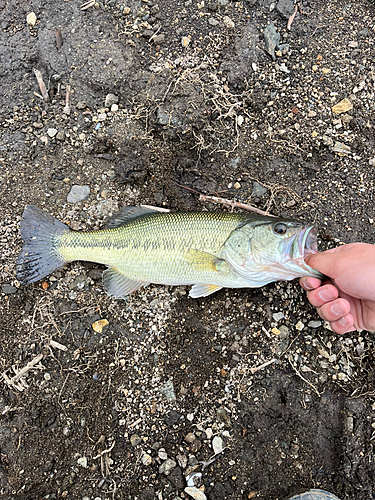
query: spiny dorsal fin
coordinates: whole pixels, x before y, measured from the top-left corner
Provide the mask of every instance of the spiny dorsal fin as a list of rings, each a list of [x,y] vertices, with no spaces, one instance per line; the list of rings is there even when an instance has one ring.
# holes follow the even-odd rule
[[[135,207],[130,206],[123,208],[118,212],[109,218],[106,223],[106,229],[112,229],[123,226],[133,220],[143,216],[159,212],[147,207],[141,207],[143,206]]]

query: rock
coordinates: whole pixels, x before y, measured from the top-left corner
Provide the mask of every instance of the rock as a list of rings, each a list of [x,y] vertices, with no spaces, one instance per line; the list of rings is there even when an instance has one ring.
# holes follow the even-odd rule
[[[276,312],[278,313],[274,313],[272,316],[275,321],[278,322],[282,319],[284,318],[284,314],[281,312]]]
[[[213,449],[215,456],[223,451],[223,441],[221,437],[217,436],[216,435],[213,439],[212,444]]]
[[[275,51],[275,50],[278,46],[280,39],[280,35],[276,30],[275,26],[271,23],[269,24],[268,24],[263,33],[264,38],[265,42],[265,49],[267,53],[269,53],[274,61],[276,60]]]
[[[149,454],[145,453],[142,457],[142,461],[143,465],[147,466],[152,464],[152,458]]]
[[[196,437],[194,433],[191,432],[187,434],[184,439],[185,441],[186,442],[190,444],[191,443],[196,439]]]
[[[207,500],[207,498],[205,494],[202,491],[195,487],[186,487],[184,490],[187,494],[196,500]]]
[[[375,166],[375,158],[373,158],[369,160],[369,165],[371,166]]]
[[[176,401],[176,397],[175,393],[172,379],[170,379],[160,388],[160,392],[165,396],[167,400],[172,402]]]
[[[229,29],[233,29],[235,26],[234,22],[228,16],[224,16],[223,19],[224,25]]]
[[[104,327],[108,325],[109,323],[107,319],[102,319],[93,323],[92,326],[93,330],[98,333],[102,333]]]
[[[153,41],[155,45],[161,45],[165,43],[165,36],[164,34],[160,34],[153,37],[152,40]]]
[[[81,110],[86,108],[87,106],[86,102],[82,101],[78,101],[80,102],[77,102],[76,107],[77,109],[81,109]]]
[[[181,39],[181,43],[183,47],[187,47],[190,44],[191,40],[189,37],[183,36]]]
[[[268,189],[259,183],[255,181],[253,184],[252,193],[252,197],[260,197],[267,193]]]
[[[111,108],[111,112],[117,112],[119,108],[118,104],[112,104],[110,110]]]
[[[56,130],[58,129],[53,128],[49,128],[47,131],[47,135],[51,138],[55,137],[58,131]]]
[[[90,187],[87,185],[79,186],[81,185],[73,185],[67,197],[67,202],[73,204],[83,201],[87,199],[90,193]]]
[[[319,328],[322,324],[322,322],[320,321],[316,321],[312,320],[311,322],[310,320],[307,326],[311,328]]]
[[[107,115],[104,111],[103,113],[99,113],[98,116],[98,120],[99,122],[104,121],[106,120],[107,116]]]
[[[37,21],[37,18],[34,12],[32,12],[28,14],[26,18],[27,24],[32,27],[34,27]]]
[[[293,14],[294,10],[294,3],[289,0],[278,0],[276,7],[276,9],[281,15],[284,19],[289,19],[289,17]]]
[[[119,98],[115,95],[111,93],[108,93],[105,99],[105,106],[106,108],[110,108],[113,104],[117,104],[119,100]]]
[[[159,468],[159,473],[168,476],[173,469],[177,466],[177,463],[172,459],[167,459]]]
[[[65,131],[61,129],[61,130],[58,131],[56,135],[56,139],[60,141],[64,141],[66,137],[65,132]]]
[[[168,476],[168,479],[172,486],[177,490],[181,490],[184,488],[185,484],[184,479],[181,468],[178,466],[172,470]]]
[[[219,421],[222,422],[226,423],[230,423],[230,416],[228,412],[224,407],[221,407],[217,409],[216,413]]]
[[[279,70],[282,72],[286,73],[290,73],[290,71],[285,64],[286,63],[281,63],[279,67]]]
[[[344,113],[352,109],[353,107],[353,105],[350,100],[346,98],[344,99],[334,106],[332,108],[332,112],[336,114],[339,114]]]
[[[201,485],[202,481],[202,473],[198,472],[191,472],[186,478],[186,480],[187,486],[194,487],[198,487]]]
[[[170,410],[164,417],[164,419],[165,423],[169,426],[171,426],[178,422],[178,419],[179,421],[181,415],[176,411],[174,410]]]
[[[295,328],[299,331],[302,331],[304,327],[304,324],[300,321],[298,321],[296,325],[295,324]]]
[[[2,284],[2,293],[7,294],[13,294],[17,292],[18,290],[19,289],[13,286],[8,284],[4,284],[3,286]]]
[[[166,460],[168,459],[168,455],[165,450],[164,448],[160,448],[158,452],[158,457],[162,460]]]
[[[349,153],[351,152],[351,147],[341,142],[338,142],[337,140],[332,148],[332,151],[336,152],[340,156],[345,156]]]
[[[211,16],[208,20],[208,23],[212,26],[217,26],[219,23],[220,22],[212,17]]]
[[[140,438],[138,434],[134,434],[130,437],[130,441],[132,446],[136,446],[142,443],[142,439]]]
[[[77,464],[83,467],[83,468],[87,468],[88,464],[87,457],[81,457],[77,460]]]

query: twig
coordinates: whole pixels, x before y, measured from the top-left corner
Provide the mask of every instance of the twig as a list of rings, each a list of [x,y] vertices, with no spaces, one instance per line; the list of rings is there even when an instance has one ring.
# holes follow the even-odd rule
[[[209,196],[201,194],[199,198],[200,201],[206,201],[224,205],[233,208],[238,208],[254,212],[258,214],[266,216],[277,217],[250,205],[239,202],[228,200],[224,198]]]
[[[42,360],[44,356],[43,354],[39,354],[25,366],[14,376],[10,378],[4,371],[2,375],[7,385],[15,388],[22,392],[28,386],[24,380],[21,380],[24,375],[37,364]]]
[[[251,373],[253,374],[259,370],[260,370],[264,368],[277,361],[277,359],[275,358],[272,359],[256,367],[250,368]]]
[[[318,396],[319,398],[321,395],[315,386],[302,376],[298,370],[294,367],[290,360],[288,360],[291,366],[297,375],[306,383],[313,389]]]
[[[51,339],[49,342],[49,345],[54,348],[59,349],[63,351],[67,351],[69,349],[64,345]]]
[[[57,50],[60,50],[62,47],[63,43],[62,38],[61,31],[62,30],[59,29],[55,30],[55,34]]]
[[[46,87],[43,80],[42,75],[40,71],[36,69],[33,70],[39,86],[43,100],[48,101],[49,97]]]
[[[63,111],[64,114],[69,115],[70,113],[70,103],[69,105],[71,87],[68,83],[66,86],[66,96],[65,105]]]
[[[165,208],[158,207],[147,205],[140,205],[141,207],[146,208],[160,212],[170,212],[170,210]]]

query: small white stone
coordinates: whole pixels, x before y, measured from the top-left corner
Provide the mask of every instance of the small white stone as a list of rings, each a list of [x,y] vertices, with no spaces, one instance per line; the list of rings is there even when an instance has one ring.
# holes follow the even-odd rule
[[[298,331],[302,331],[305,325],[300,321],[298,321],[298,322],[295,326],[295,327]]]
[[[186,487],[184,491],[190,496],[196,500],[207,500],[207,498],[205,494],[202,491],[195,487]]]
[[[98,121],[105,121],[107,117],[107,114],[105,113],[99,113],[98,116]]]
[[[191,422],[194,420],[194,415],[193,413],[189,413],[186,418]]]
[[[88,464],[87,457],[81,457],[77,460],[77,464],[85,468],[87,468]]]
[[[32,12],[28,14],[26,18],[27,24],[32,27],[34,27],[36,23],[37,19],[37,18],[34,12]]]
[[[213,439],[212,444],[213,449],[215,456],[223,451],[223,441],[221,437],[217,436],[216,435]]]
[[[258,68],[256,63],[254,61],[251,65],[254,72],[258,72],[257,71]]]
[[[233,21],[232,21],[230,17],[226,16],[224,16],[223,19],[224,24],[227,28],[232,29],[236,26],[235,25]]]
[[[283,320],[284,316],[283,312],[278,312],[273,314],[273,319],[277,322],[279,322],[282,318]]]
[[[142,457],[142,461],[143,465],[148,466],[149,464],[150,466],[152,462],[152,458],[149,454],[145,453]]]
[[[57,129],[53,128],[49,128],[47,131],[47,135],[52,138],[56,136],[57,132],[58,132]]]
[[[119,108],[118,105],[119,104],[112,104],[111,108],[111,112],[117,112]]]
[[[181,39],[181,43],[183,47],[187,47],[190,44],[191,40],[189,37],[183,36]]]
[[[47,381],[51,380],[51,375],[49,373],[45,373],[44,375],[44,379]]]

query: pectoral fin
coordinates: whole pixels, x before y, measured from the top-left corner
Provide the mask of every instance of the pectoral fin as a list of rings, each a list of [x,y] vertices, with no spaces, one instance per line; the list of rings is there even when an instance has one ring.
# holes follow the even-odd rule
[[[194,284],[189,293],[189,296],[193,298],[204,297],[205,297],[221,289],[222,288],[221,286],[205,284]]]
[[[209,253],[199,250],[194,249],[190,249],[186,255],[185,258],[193,268],[198,271],[210,271],[219,272],[221,266],[225,261],[218,257]]]
[[[121,272],[114,268],[109,268],[103,272],[103,286],[105,290],[108,294],[117,298],[125,297],[127,295],[135,291],[142,286],[147,286],[149,283],[133,280],[122,274]]]

